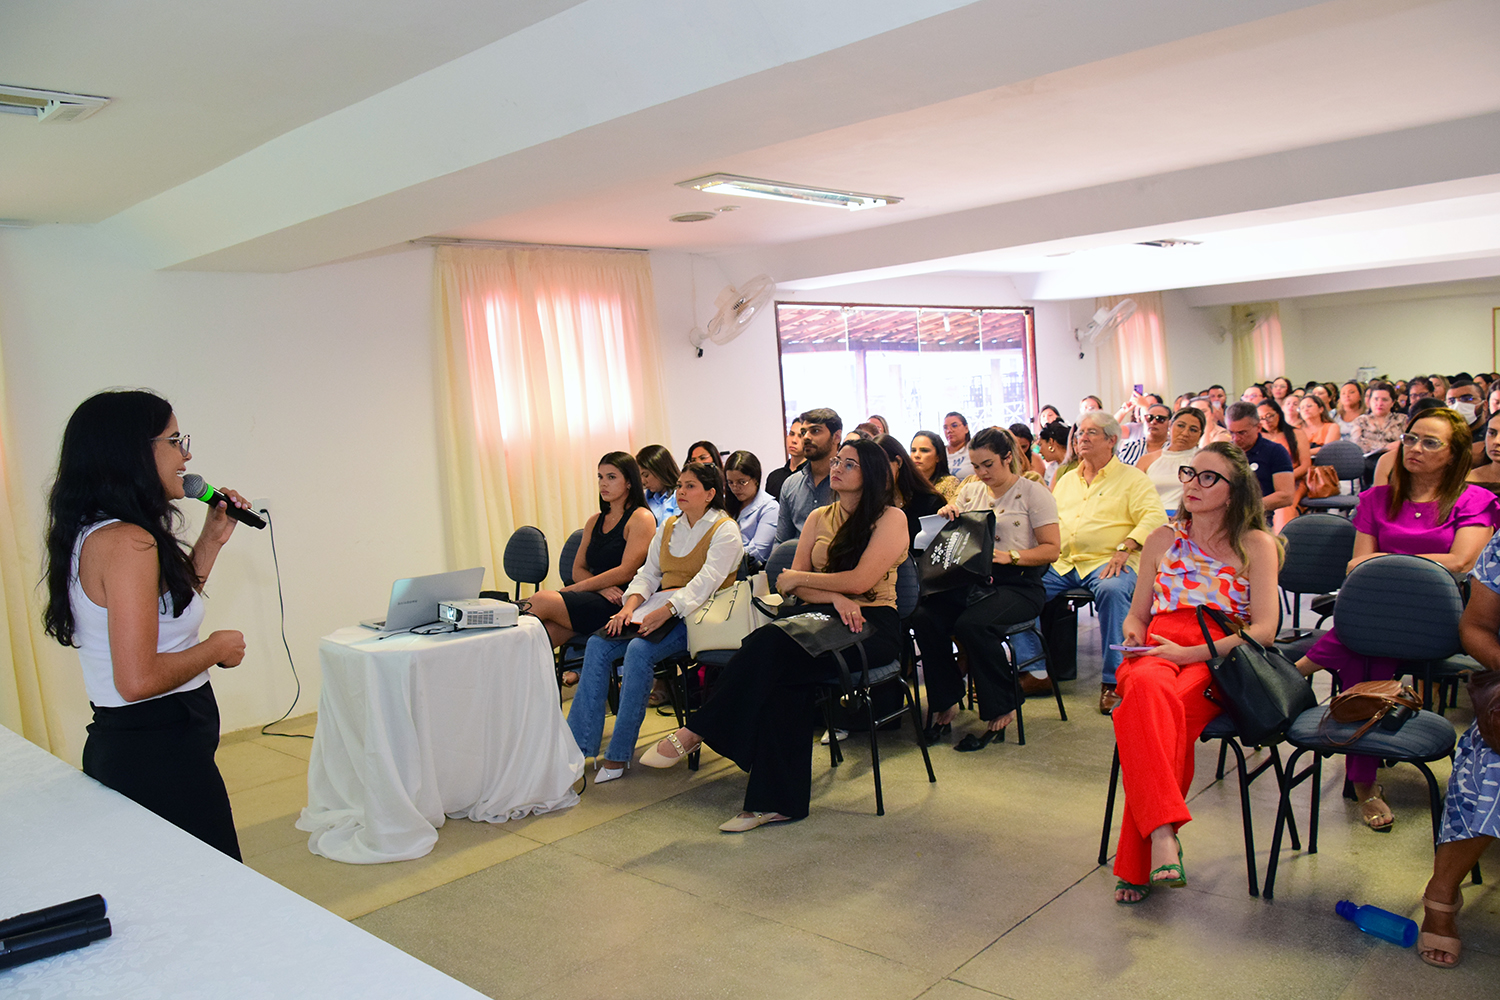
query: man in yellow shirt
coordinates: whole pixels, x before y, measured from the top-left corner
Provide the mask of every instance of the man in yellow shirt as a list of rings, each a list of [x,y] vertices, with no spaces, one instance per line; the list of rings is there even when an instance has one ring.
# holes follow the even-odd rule
[[[1049,601],[1070,588],[1084,587],[1093,593],[1104,648],[1100,711],[1108,715],[1118,701],[1115,691],[1115,673],[1123,658],[1121,652],[1108,647],[1122,643],[1123,620],[1128,614],[1137,579],[1139,553],[1151,532],[1166,523],[1166,513],[1151,480],[1138,469],[1120,462],[1114,455],[1121,431],[1117,422],[1104,411],[1085,413],[1079,420],[1075,445],[1080,465],[1058,478],[1053,490],[1060,516],[1061,553],[1042,581]],[[1034,680],[1022,687],[1035,688]]]

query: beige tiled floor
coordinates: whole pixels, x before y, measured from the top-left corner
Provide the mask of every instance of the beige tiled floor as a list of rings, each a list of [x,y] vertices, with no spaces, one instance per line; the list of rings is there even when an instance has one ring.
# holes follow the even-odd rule
[[[239,733],[226,739],[219,758],[233,801],[247,864],[488,995],[498,997],[653,997],[668,994],[769,998],[978,1000],[983,997],[1044,998],[1500,996],[1500,896],[1489,884],[1466,889],[1465,961],[1458,971],[1429,970],[1413,954],[1362,935],[1331,911],[1345,897],[1413,915],[1432,859],[1425,786],[1410,766],[1382,772],[1399,823],[1390,835],[1375,835],[1350,821],[1357,811],[1339,797],[1342,767],[1326,766],[1319,854],[1284,851],[1274,903],[1247,896],[1236,783],[1213,783],[1214,749],[1200,745],[1192,803],[1195,819],[1183,832],[1190,887],[1161,893],[1136,908],[1111,903],[1112,875],[1096,864],[1113,731],[1090,705],[1097,688],[1098,641],[1085,617],[1079,682],[1067,685],[1070,722],[1060,722],[1051,702],[1028,702],[1028,745],[996,744],[974,755],[934,748],[937,784],[928,784],[910,732],[881,734],[887,816],[875,817],[867,745],[856,735],[842,767],[830,770],[823,748],[814,750],[814,811],[807,820],[730,837],[715,828],[740,807],[744,776],[710,754],[697,774],[636,768],[623,780],[589,791],[574,809],[494,826],[449,819],[429,857],[379,867],[344,865],[313,856],[293,824],[306,799],[307,741]],[[1267,860],[1276,795],[1269,778],[1253,787],[1259,870]],[[281,729],[311,734],[315,720],[307,716]],[[647,729],[662,733],[671,723],[652,714]]]

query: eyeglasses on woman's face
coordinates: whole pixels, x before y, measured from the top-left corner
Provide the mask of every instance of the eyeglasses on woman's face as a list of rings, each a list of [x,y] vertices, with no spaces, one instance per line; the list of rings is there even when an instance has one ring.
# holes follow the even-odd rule
[[[1407,433],[1402,435],[1400,439],[1404,447],[1410,450],[1433,451],[1445,450],[1448,446],[1447,442],[1435,436]]]
[[[166,442],[177,448],[185,458],[190,452],[190,446],[191,438],[190,434],[183,434],[179,432],[169,436],[149,439],[153,442]]]
[[[860,467],[858,461],[854,459],[844,459],[840,457],[835,457],[830,460],[830,470],[845,470],[858,471]]]
[[[1212,470],[1199,470],[1191,466],[1180,466],[1178,470],[1178,478],[1181,483],[1188,484],[1196,480],[1199,486],[1204,489],[1210,489],[1219,483],[1227,480],[1226,476]]]

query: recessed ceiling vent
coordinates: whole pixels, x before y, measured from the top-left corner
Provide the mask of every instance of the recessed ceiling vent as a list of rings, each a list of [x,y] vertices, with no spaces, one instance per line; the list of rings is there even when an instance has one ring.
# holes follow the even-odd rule
[[[110,102],[108,98],[4,85],[0,85],[0,112],[31,117],[40,122],[59,123],[77,122],[90,116]]]
[[[1165,238],[1141,242],[1136,245],[1164,248],[1171,248],[1185,246],[1192,246],[1201,245],[1201,241],[1182,239]]]

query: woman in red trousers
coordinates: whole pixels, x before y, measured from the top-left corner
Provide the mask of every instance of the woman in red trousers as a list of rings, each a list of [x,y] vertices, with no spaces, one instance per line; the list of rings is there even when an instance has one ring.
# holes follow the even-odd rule
[[[1194,609],[1201,606],[1219,609],[1267,647],[1272,643],[1278,617],[1277,577],[1281,554],[1279,540],[1269,532],[1257,480],[1240,449],[1224,441],[1206,446],[1178,471],[1185,490],[1175,522],[1154,531],[1144,546],[1138,583],[1123,630],[1125,660],[1118,673],[1120,702],[1113,715],[1125,794],[1125,807],[1115,863],[1117,904],[1140,903],[1154,888],[1183,886],[1187,882],[1177,830],[1191,818],[1184,799],[1193,775],[1194,745],[1205,726],[1221,709],[1204,695],[1212,681],[1206,663],[1209,653]],[[1209,621],[1220,655],[1244,641]]]

